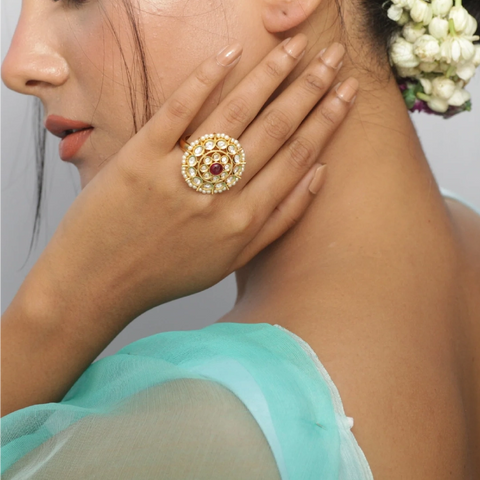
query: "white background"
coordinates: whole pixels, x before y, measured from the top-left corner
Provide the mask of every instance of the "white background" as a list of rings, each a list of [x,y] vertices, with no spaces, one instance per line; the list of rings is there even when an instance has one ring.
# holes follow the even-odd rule
[[[32,230],[36,200],[34,196],[36,178],[32,121],[32,98],[10,91],[2,82],[1,87],[2,112],[1,133],[2,239],[2,312],[6,309],[29,271],[48,242],[61,219],[80,190],[80,185],[77,171],[73,165],[62,162],[58,155],[58,139],[48,133],[44,206],[39,241],[26,263]],[[447,120],[434,116],[415,113],[412,117],[431,167],[440,186],[452,190],[480,209],[480,74],[477,70],[477,75],[466,88],[472,93],[473,111],[460,114],[454,118]],[[218,319],[232,307],[235,299],[235,281],[232,275],[216,286],[206,291],[150,310],[130,324],[107,348],[98,358],[112,354],[125,345],[140,338],[164,331],[197,329],[209,325]],[[8,50],[20,12],[21,0],[2,0],[1,38],[2,42],[2,62]]]

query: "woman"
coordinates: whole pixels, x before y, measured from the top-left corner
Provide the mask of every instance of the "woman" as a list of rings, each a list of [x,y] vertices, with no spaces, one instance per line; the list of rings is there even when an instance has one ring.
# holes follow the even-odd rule
[[[91,110],[93,129],[82,158],[76,159],[84,188],[19,293],[17,304],[26,319],[38,308],[40,321],[25,324],[43,335],[31,344],[53,367],[35,383],[41,390],[51,377],[64,379],[61,387],[54,381],[46,399],[6,413],[4,441],[5,478],[238,478],[407,479],[476,478],[480,469],[479,380],[474,356],[480,342],[479,267],[480,219],[468,206],[442,198],[410,119],[386,54],[386,45],[399,26],[381,2],[341,3],[341,18],[333,0],[288,1],[270,0],[197,4],[169,1],[126,4],[128,15],[113,2],[56,5],[27,3],[2,71],[4,83],[20,92],[39,96],[54,113],[63,99],[44,86],[63,87],[79,103],[97,97]],[[107,159],[131,136],[123,95],[115,87],[117,50],[110,48],[104,13],[117,29],[123,19],[141,16],[150,67],[160,79],[166,98],[222,35],[242,41],[245,53],[216,96],[206,103],[185,132],[192,140],[217,128],[238,139],[258,105],[263,79],[209,124],[208,114],[264,56],[265,70],[279,85],[267,103],[278,101],[315,56],[327,47],[317,80],[316,96],[330,86],[334,76],[346,86],[335,110],[335,88],[321,104],[310,134],[311,148],[329,168],[328,181],[303,218],[288,233],[249,259],[281,232],[278,223],[244,248],[246,232],[253,238],[260,225],[241,210],[242,203],[228,203],[236,187],[212,199],[192,191],[192,235],[201,228],[201,214],[213,225],[212,206],[228,205],[238,222],[215,227],[234,230],[227,243],[216,243],[208,268],[198,268],[204,259],[187,240],[182,254],[171,244],[173,260],[153,255],[155,241],[168,246],[165,230],[174,238],[185,204],[175,207],[169,182],[159,183],[170,203],[154,213],[149,189],[161,188],[146,180],[156,174],[173,182],[179,155],[162,153],[165,162],[127,163],[149,141],[159,150],[180,130],[172,128],[159,143],[151,133],[139,137],[117,162],[96,165],[93,159]],[[94,354],[139,314],[162,302],[205,288],[229,272],[237,269],[238,297],[234,308],[218,322],[199,331],[165,333],[142,339],[89,366]],[[301,181],[314,154],[298,156],[297,169],[282,165],[282,175],[270,168],[262,201],[269,215],[293,183],[277,184],[292,175],[306,189],[316,173]],[[306,108],[304,92],[289,115],[264,110],[272,145],[288,139]],[[315,144],[313,131],[331,131],[346,113],[358,87],[352,76],[361,84],[353,110],[324,149],[325,132]],[[285,37],[293,37],[295,62],[283,63],[278,56]],[[241,141],[247,153],[274,148],[256,143],[259,127]],[[122,203],[125,212],[116,212],[110,198],[128,198],[137,191],[134,204]],[[298,193],[290,214],[296,220],[308,201]],[[29,45],[48,32],[54,32],[40,54]],[[7,367],[24,343],[12,334]],[[52,359],[49,352],[64,340],[69,353]],[[440,111],[445,107],[433,93],[428,105]],[[15,392],[14,370],[7,368],[7,382]],[[128,44],[128,29],[120,29],[120,44]],[[124,182],[113,186],[105,181],[117,174]],[[347,38],[347,56],[335,42]],[[29,390],[21,374],[16,391]],[[162,66],[180,62],[179,67],[163,73]],[[472,13],[474,1],[462,3]],[[14,314],[6,318],[12,332]]]

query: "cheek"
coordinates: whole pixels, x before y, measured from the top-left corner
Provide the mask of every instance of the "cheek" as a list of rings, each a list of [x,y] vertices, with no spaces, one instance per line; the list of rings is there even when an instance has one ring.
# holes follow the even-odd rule
[[[147,62],[152,78],[158,108],[179,87],[202,61],[213,55],[226,45],[238,40],[244,44],[244,55],[241,62],[227,77],[225,82],[221,82],[205,103],[186,133],[195,130],[217,105],[268,51],[273,45],[272,40],[263,27],[262,20],[256,1],[244,0],[240,3],[236,0],[148,0],[149,10],[142,15],[142,23],[149,55]]]
[[[143,28],[149,55],[148,64],[155,81],[155,87],[158,92],[157,98],[163,103],[191,73],[201,62],[218,51],[229,42],[229,27],[226,22],[221,0],[182,0],[164,0],[153,2],[159,9],[150,8],[152,14],[142,15]]]

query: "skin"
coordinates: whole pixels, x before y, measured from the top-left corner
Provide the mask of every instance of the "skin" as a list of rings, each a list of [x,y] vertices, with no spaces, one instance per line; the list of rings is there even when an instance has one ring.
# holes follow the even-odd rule
[[[480,297],[476,281],[480,267],[468,260],[480,254],[466,239],[480,236],[478,221],[461,206],[444,203],[394,78],[390,76],[387,56],[377,62],[371,45],[358,34],[358,16],[349,2],[343,2],[345,29],[349,33],[348,52],[338,82],[355,75],[362,86],[352,111],[319,159],[330,169],[325,187],[298,225],[237,272],[238,296],[235,308],[219,321],[252,323],[265,322],[284,326],[311,344],[340,391],[346,413],[356,419],[352,430],[365,454],[376,479],[466,479],[479,472],[480,430],[476,405],[480,403],[480,391],[474,368],[475,350],[480,341],[478,325],[480,306],[472,299]],[[1,72],[4,84],[20,93],[39,96],[48,113],[89,122],[96,127],[76,164],[84,187],[134,133],[121,56],[95,0],[77,10],[57,3],[23,0],[22,15]],[[212,95],[186,133],[192,133],[227,93],[279,42],[301,31],[310,39],[306,55],[277,93],[291,83],[318,52],[334,41],[344,41],[333,0],[231,0],[204,2],[141,0],[140,16],[148,52],[147,62],[155,88],[154,111],[185,80],[194,65],[236,39],[244,44],[243,60]],[[109,1],[103,4],[119,35],[128,66],[134,62],[124,14]],[[137,77],[138,102],[141,106],[140,83]]]

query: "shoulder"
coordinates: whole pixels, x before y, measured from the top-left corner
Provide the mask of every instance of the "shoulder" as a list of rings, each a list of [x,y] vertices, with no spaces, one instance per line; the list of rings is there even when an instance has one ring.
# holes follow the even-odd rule
[[[480,258],[480,215],[466,205],[459,201],[451,198],[445,198],[445,202],[455,227],[460,236],[460,240],[465,248],[465,253],[473,255],[474,259],[478,255]]]
[[[464,204],[454,199],[449,198],[445,198],[446,203],[455,229],[458,235],[459,247],[464,257],[466,267],[470,278],[474,280],[473,284],[477,285],[477,292],[480,297],[480,215]]]

